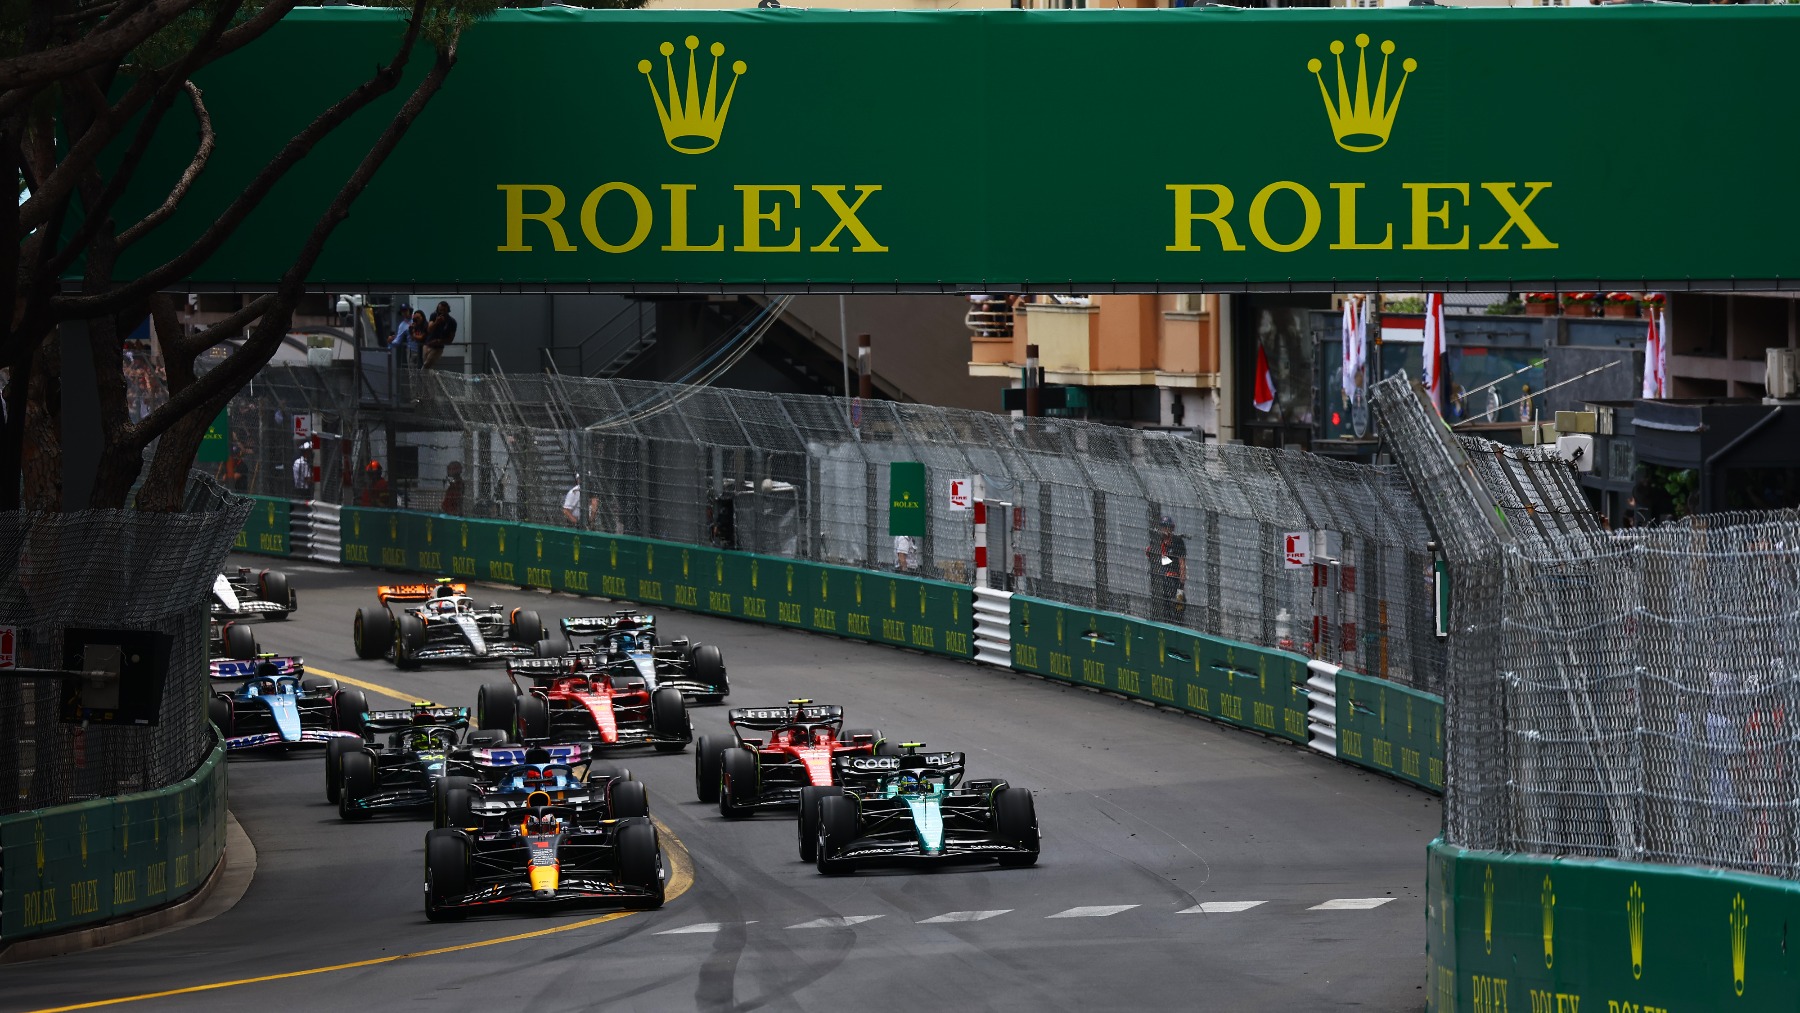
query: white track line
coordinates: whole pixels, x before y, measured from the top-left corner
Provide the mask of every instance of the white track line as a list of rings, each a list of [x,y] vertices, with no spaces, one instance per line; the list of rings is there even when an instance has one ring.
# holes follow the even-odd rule
[[[882,915],[871,915],[867,916],[829,916],[794,925],[788,926],[789,929],[833,928],[849,927],[883,917]]]
[[[1216,914],[1241,912],[1262,905],[1266,901],[1224,901],[1204,902],[1177,912],[1177,914]]]
[[[1350,898],[1329,900],[1307,909],[1308,910],[1367,910],[1379,907],[1393,900],[1393,897],[1381,897],[1379,898]]]
[[[1046,917],[1049,918],[1073,918],[1106,917],[1113,915],[1138,907],[1137,903],[1121,905],[1091,906],[1075,907]]]
[[[961,923],[981,921],[1011,912],[1013,909],[955,911],[922,920],[917,924]]]
[[[728,923],[704,922],[657,932],[656,935],[717,933],[724,930],[727,926],[746,925],[756,923],[752,920],[740,923]]]

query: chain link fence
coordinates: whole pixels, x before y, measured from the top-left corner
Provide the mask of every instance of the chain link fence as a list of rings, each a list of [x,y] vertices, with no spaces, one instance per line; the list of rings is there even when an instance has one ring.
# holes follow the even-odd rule
[[[983,478],[988,506],[989,584],[1056,601],[1157,619],[1245,642],[1286,647],[1434,692],[1443,669],[1443,643],[1435,637],[1425,521],[1396,472],[1297,453],[1200,443],[1185,437],[1062,419],[1025,419],[959,409],[540,374],[413,373],[402,380],[417,400],[396,413],[360,409],[322,370],[270,369],[232,407],[233,430],[280,429],[279,420],[312,411],[346,438],[315,452],[323,479],[311,497],[439,511],[451,462],[464,477],[463,513],[661,539],[874,569],[907,571],[966,584],[975,581],[973,514],[950,507],[949,480]],[[888,535],[889,465],[910,460],[927,468],[926,535],[905,544]],[[291,437],[249,463],[250,492],[294,496],[279,458],[297,447]],[[1179,601],[1156,577],[1165,549],[1157,522],[1167,514],[1186,549],[1187,578]],[[1286,536],[1305,532],[1320,563],[1290,562]],[[383,485],[367,480],[370,460],[384,462]]]
[[[60,678],[7,674],[0,686],[0,814],[164,787],[189,776],[214,746],[206,715],[209,596],[214,576],[246,518],[251,502],[231,495],[205,475],[194,476],[182,513],[152,514],[128,510],[94,510],[68,513],[0,512],[0,558],[18,560],[18,567],[0,574],[0,625],[17,627],[17,664],[28,669],[62,669],[64,629],[71,627],[159,630],[171,634],[174,642],[157,725],[146,726],[61,724],[62,684]]]
[[[1658,527],[1613,532],[1601,531],[1569,468],[1549,453],[1451,437],[1402,379],[1379,384],[1372,399],[1386,433],[1450,563],[1452,636],[1447,683],[1446,838],[1465,847],[1720,867],[1800,879],[1800,749],[1800,513],[1705,515]]]

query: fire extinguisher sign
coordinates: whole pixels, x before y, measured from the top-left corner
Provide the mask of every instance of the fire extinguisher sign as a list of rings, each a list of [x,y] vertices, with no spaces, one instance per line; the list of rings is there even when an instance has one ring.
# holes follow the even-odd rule
[[[16,659],[17,639],[16,628],[9,626],[0,626],[0,670],[11,670],[17,667]]]

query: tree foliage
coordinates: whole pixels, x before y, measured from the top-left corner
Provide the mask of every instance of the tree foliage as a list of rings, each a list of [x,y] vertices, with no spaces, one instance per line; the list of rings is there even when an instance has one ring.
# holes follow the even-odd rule
[[[389,58],[302,129],[266,162],[220,216],[170,259],[123,278],[115,270],[123,253],[165,226],[215,152],[238,139],[217,135],[194,75],[203,68],[252,44],[297,4],[240,0],[0,0],[0,151],[16,165],[20,200],[0,216],[12,262],[0,265],[0,304],[13,307],[0,329],[0,367],[8,376],[0,434],[0,510],[121,507],[144,469],[145,450],[156,447],[134,505],[147,510],[177,510],[189,468],[209,422],[277,350],[324,244],[455,67],[460,36],[475,20],[506,4],[473,0],[415,0],[385,4],[401,9],[405,28]],[[312,149],[356,114],[399,89],[404,80],[416,81],[385,128],[295,246],[288,269],[262,294],[228,317],[191,336],[178,324],[171,292],[233,235],[256,206]],[[91,495],[86,503],[64,503],[62,447],[71,422],[63,413],[65,374],[63,328],[74,321],[82,327],[97,384],[102,449]],[[133,221],[116,217],[145,151],[174,108],[190,107],[198,129],[191,161],[177,178],[153,181],[166,200]],[[128,416],[121,341],[148,315],[154,320],[167,371],[169,399],[139,421]],[[240,336],[244,339],[202,376],[194,368],[200,355]],[[643,0],[614,0],[589,6],[633,6]],[[71,367],[69,383],[88,373]]]

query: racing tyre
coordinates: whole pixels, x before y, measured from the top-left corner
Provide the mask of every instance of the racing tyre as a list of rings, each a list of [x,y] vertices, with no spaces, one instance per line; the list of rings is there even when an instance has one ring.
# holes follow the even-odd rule
[[[546,637],[544,625],[537,611],[526,609],[515,609],[512,614],[511,629],[511,639],[525,644],[536,644]]]
[[[328,679],[307,677],[302,679],[300,683],[302,690],[309,692],[318,692],[330,695],[335,694],[338,688],[337,683]]]
[[[351,732],[361,736],[364,731],[364,717],[369,708],[366,694],[363,690],[355,688],[339,689],[333,698],[333,722],[338,730]]]
[[[722,701],[729,692],[729,686],[721,649],[715,645],[701,645],[692,648],[692,670],[694,678],[711,686],[708,696],[715,696]]]
[[[1001,855],[998,860],[1002,866],[1031,866],[1037,861],[1040,843],[1033,798],[1029,790],[1019,787],[1009,786],[997,791],[994,800],[996,831],[1002,840],[1024,849],[1026,853]]]
[[[226,738],[231,737],[233,721],[233,706],[230,700],[221,696],[216,696],[208,700],[208,718],[219,730],[221,737]]]
[[[438,779],[432,786],[433,814],[433,827],[456,826],[456,822],[448,820],[447,793],[454,788],[472,791],[476,782],[473,778],[457,776],[446,776]]]
[[[383,658],[394,642],[392,616],[385,609],[367,610],[359,608],[353,622],[353,642],[356,655],[362,659],[369,660]]]
[[[559,634],[555,634],[536,641],[533,650],[535,656],[542,658],[562,657],[570,653],[570,645],[567,638]]]
[[[426,644],[426,633],[423,621],[418,616],[411,613],[402,613],[398,618],[394,651],[394,660],[397,667],[405,669],[417,668],[420,664],[416,657],[416,652]]]
[[[549,710],[547,700],[537,696],[528,694],[516,697],[515,707],[517,718],[519,738],[520,742],[532,742],[547,739],[549,735]]]
[[[259,590],[264,599],[289,607],[293,601],[287,577],[284,573],[274,570],[264,570],[259,577]],[[289,610],[270,614],[270,618],[279,621],[286,621],[289,617]]]
[[[342,756],[349,751],[360,751],[362,743],[353,740],[341,738],[333,738],[327,742],[325,757],[325,783],[327,801],[335,805],[339,802],[342,783]]]
[[[347,821],[358,821],[366,819],[369,814],[368,810],[353,807],[353,803],[373,794],[376,786],[373,756],[361,749],[343,752],[340,757],[341,784],[338,803],[341,818]]]
[[[647,822],[634,822],[621,827],[617,840],[617,853],[619,858],[621,883],[650,891],[648,896],[631,899],[630,906],[648,909],[660,908],[664,901],[664,886],[661,875],[656,834],[654,828]]]
[[[845,790],[835,786],[809,786],[801,787],[799,804],[798,839],[800,860],[807,862],[816,861],[820,821],[819,816],[821,802],[825,797],[846,796]]]
[[[482,730],[499,730],[505,735],[510,735],[514,728],[517,696],[517,691],[511,683],[492,683],[482,685],[478,690],[476,714],[476,723]]]
[[[672,687],[662,687],[653,694],[651,704],[651,719],[653,731],[658,738],[684,740],[690,738],[690,729],[685,703],[679,690]],[[653,746],[657,752],[669,753],[683,751],[687,745],[687,741],[660,741]]]
[[[438,828],[427,832],[426,843],[425,909],[428,919],[435,922],[462,920],[465,912],[448,906],[467,892],[470,845],[468,836],[459,830]]]
[[[721,755],[728,745],[727,740],[709,735],[703,735],[697,740],[695,754],[695,787],[697,800],[713,804],[718,801]]]
[[[255,659],[260,650],[253,632],[249,626],[236,622],[229,622],[223,627],[222,634],[226,655],[233,659]]]
[[[617,819],[628,817],[649,817],[649,810],[647,789],[639,782],[627,780],[616,780],[611,783],[608,792],[609,811],[608,818]]]
[[[854,838],[857,830],[857,818],[855,802],[846,795],[822,797],[819,806],[819,828],[816,845],[816,867],[821,874],[840,875],[854,872],[853,864],[845,860],[832,857]]]
[[[751,806],[738,804],[736,800],[754,801],[758,794],[758,757],[750,751],[742,748],[727,748],[722,754],[720,767],[721,779],[718,789],[718,802],[721,814],[728,818],[741,818],[750,814]]]
[[[472,788],[460,786],[452,786],[443,791],[443,810],[441,816],[434,820],[440,828],[466,828],[474,825],[473,806],[475,794]]]

